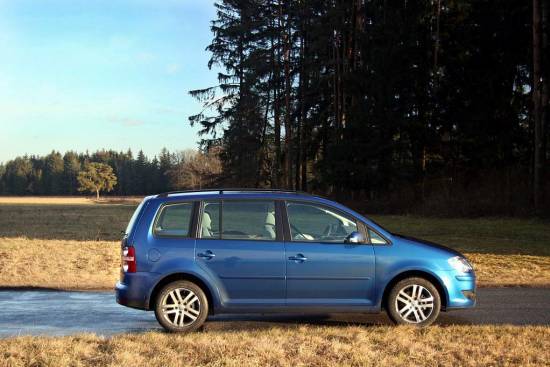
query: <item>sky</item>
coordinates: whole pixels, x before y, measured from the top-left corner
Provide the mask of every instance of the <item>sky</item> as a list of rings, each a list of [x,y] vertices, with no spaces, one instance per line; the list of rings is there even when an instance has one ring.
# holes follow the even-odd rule
[[[24,154],[44,155],[54,150],[62,152],[73,150],[80,152],[104,149],[143,151],[151,157],[159,153],[163,146],[173,151],[197,147],[197,127],[190,127],[187,117],[200,111],[201,105],[188,94],[189,90],[211,86],[216,82],[216,72],[208,69],[207,65],[210,55],[205,49],[212,39],[209,22],[216,16],[212,0],[0,0],[0,163]]]

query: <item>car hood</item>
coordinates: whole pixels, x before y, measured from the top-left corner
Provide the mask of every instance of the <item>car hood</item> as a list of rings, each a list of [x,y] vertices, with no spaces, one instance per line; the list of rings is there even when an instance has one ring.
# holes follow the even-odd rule
[[[461,253],[453,249],[446,246],[442,245],[429,241],[405,235],[392,233],[392,235],[410,242],[432,248],[445,251],[452,255],[464,257]]]

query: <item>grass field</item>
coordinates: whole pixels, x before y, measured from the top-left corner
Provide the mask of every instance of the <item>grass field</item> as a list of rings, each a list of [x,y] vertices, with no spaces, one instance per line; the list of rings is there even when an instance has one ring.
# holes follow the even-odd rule
[[[136,199],[117,198],[117,204],[109,203],[97,204],[90,200],[79,198],[39,198],[34,205],[31,198],[0,198],[0,287],[24,286],[29,287],[47,287],[69,289],[111,289],[118,276],[120,231],[124,229],[136,205]],[[444,244],[464,252],[473,263],[481,286],[502,286],[509,285],[532,286],[550,286],[550,223],[538,220],[520,219],[445,219],[404,216],[373,216],[375,220],[391,231],[405,234]]]
[[[468,326],[433,327],[422,329],[409,327],[355,326],[327,326],[297,325],[285,327],[276,326],[265,329],[225,330],[193,333],[189,335],[177,335],[161,333],[151,333],[117,336],[107,339],[91,335],[49,338],[41,337],[20,337],[0,341],[0,366],[273,366],[547,366],[550,362],[550,327]]]
[[[344,324],[339,326],[307,324],[265,326],[235,322],[188,335],[177,335],[154,332],[104,338],[93,335],[81,335],[66,337],[19,337],[0,340],[0,366],[170,366],[175,365],[220,366],[468,366],[541,366],[550,364],[550,326],[435,326],[425,329]],[[137,204],[133,200],[98,204],[88,200],[62,198],[37,200],[0,198],[0,287],[41,287],[65,289],[112,289],[119,273],[119,238]],[[473,262],[481,285],[550,286],[550,227],[548,222],[514,219],[439,219],[402,216],[377,216],[373,218],[393,231],[441,243],[462,250]]]

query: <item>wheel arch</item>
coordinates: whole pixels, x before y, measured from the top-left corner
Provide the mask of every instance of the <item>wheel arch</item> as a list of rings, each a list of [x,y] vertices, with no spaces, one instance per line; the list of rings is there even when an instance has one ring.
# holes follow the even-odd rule
[[[163,287],[172,282],[182,280],[193,282],[203,290],[206,296],[208,302],[208,306],[209,314],[213,314],[215,305],[212,291],[205,281],[199,277],[193,274],[189,273],[182,272],[178,272],[167,275],[159,280],[155,285],[152,290],[147,303],[147,309],[152,310],[156,301],[158,295]]]
[[[425,279],[431,282],[435,286],[438,291],[440,295],[441,301],[441,310],[444,311],[446,310],[447,306],[448,295],[442,281],[437,277],[429,272],[421,270],[409,270],[398,274],[393,277],[385,286],[381,301],[381,305],[384,310],[386,308],[387,300],[391,291],[395,284],[404,279],[413,277],[417,277]]]

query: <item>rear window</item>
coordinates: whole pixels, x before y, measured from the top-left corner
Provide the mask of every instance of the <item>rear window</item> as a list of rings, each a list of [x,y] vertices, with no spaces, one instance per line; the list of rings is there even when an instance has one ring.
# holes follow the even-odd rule
[[[164,236],[188,237],[190,230],[193,211],[193,203],[189,202],[185,203],[169,204],[162,207],[155,222],[154,231],[155,235]]]

